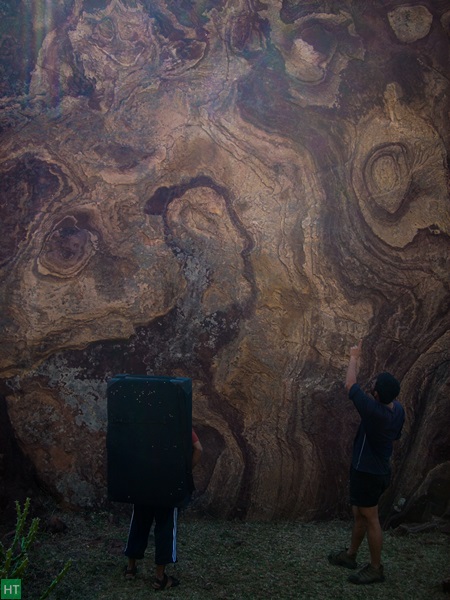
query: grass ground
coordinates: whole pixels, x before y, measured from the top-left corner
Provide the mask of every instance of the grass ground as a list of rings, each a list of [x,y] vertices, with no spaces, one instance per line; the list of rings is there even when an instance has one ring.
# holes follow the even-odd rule
[[[426,600],[449,598],[442,592],[441,581],[450,576],[450,537],[437,531],[401,536],[386,531],[383,555],[387,582],[366,587],[355,586],[347,582],[348,570],[329,565],[326,558],[329,551],[342,548],[347,544],[352,523],[341,521],[308,523],[296,522],[250,523],[236,521],[224,521],[198,517],[188,511],[180,515],[178,538],[178,564],[167,569],[181,580],[181,586],[164,592],[164,597],[187,600],[288,600],[351,600],[355,599]],[[22,583],[22,600],[36,600],[69,558],[74,561],[67,575],[50,596],[55,600],[147,600],[156,594],[151,588],[153,576],[153,539],[151,535],[146,558],[139,563],[138,577],[133,581],[125,581],[122,574],[126,561],[122,553],[128,530],[129,515],[128,511],[113,515],[109,512],[55,513],[68,527],[64,533],[41,533],[31,553],[28,573]],[[365,543],[357,560],[362,564],[368,561],[368,551]]]

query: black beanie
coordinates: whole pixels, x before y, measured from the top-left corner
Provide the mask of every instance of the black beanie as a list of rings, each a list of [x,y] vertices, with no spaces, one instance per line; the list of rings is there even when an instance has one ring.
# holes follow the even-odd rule
[[[374,389],[378,393],[380,401],[384,404],[388,404],[394,400],[399,395],[400,391],[400,385],[399,381],[388,372],[383,372],[378,375]]]

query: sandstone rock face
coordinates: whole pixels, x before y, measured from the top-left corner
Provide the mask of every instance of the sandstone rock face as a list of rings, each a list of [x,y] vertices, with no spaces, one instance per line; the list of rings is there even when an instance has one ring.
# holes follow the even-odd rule
[[[2,327],[0,354],[1,389],[17,439],[44,482],[72,504],[89,507],[105,500],[106,381],[114,374],[128,372],[192,377],[194,386],[194,424],[206,450],[197,474],[198,503],[211,514],[257,519],[336,516],[346,511],[348,459],[357,419],[342,387],[350,345],[364,337],[361,383],[368,382],[379,370],[389,370],[402,381],[402,397],[408,420],[395,454],[393,485],[385,502],[401,497],[409,501],[436,468],[443,478],[448,471],[438,466],[450,461],[449,396],[449,278],[450,216],[448,162],[450,144],[449,69],[450,13],[447,2],[318,2],[231,0],[180,3],[167,0],[54,0],[45,15],[33,10],[31,0],[2,3],[1,100],[0,260]]]

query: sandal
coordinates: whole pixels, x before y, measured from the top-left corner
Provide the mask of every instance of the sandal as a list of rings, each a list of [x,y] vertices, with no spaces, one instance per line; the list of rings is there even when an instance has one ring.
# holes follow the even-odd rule
[[[155,577],[153,587],[156,591],[160,591],[168,589],[178,586],[180,582],[177,578],[172,576],[167,576],[165,573],[162,580]]]
[[[124,575],[125,579],[130,580],[136,579],[135,578],[137,573],[137,568],[136,566],[132,568],[126,567],[125,567],[124,571]]]

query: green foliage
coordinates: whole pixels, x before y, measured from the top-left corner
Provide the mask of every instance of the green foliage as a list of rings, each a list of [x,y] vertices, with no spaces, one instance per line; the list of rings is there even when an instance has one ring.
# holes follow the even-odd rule
[[[16,507],[17,519],[14,537],[10,546],[7,549],[0,540],[0,579],[24,579],[26,570],[29,564],[29,560],[28,553],[36,539],[40,522],[39,518],[33,518],[27,533],[26,530],[26,523],[30,508],[30,498],[27,498],[22,510],[19,503],[16,500]],[[45,592],[40,596],[39,600],[43,600],[48,597],[51,592],[66,574],[72,562],[69,559],[60,572],[51,583]]]
[[[63,568],[57,576],[56,576],[47,589],[40,597],[39,600],[43,600],[48,597],[57,585],[63,578],[66,574],[70,567],[72,563],[73,562],[69,559],[66,563]]]

